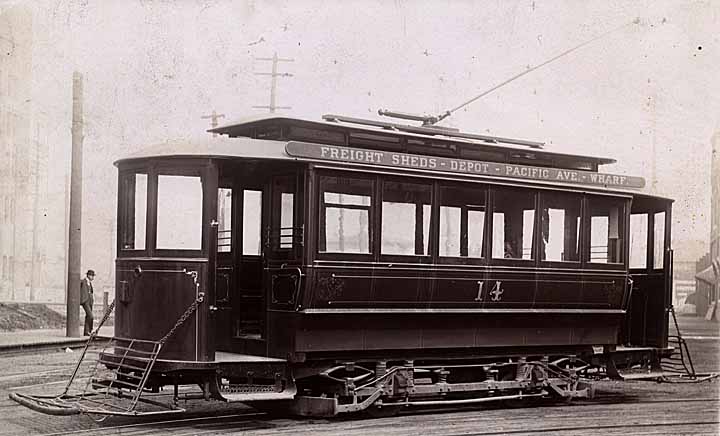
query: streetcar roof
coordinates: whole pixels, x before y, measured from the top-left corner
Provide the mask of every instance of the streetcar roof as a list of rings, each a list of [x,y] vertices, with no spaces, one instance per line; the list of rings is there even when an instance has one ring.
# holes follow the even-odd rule
[[[243,118],[207,131],[235,137],[250,137],[256,127],[271,124],[293,124],[305,127],[312,127],[328,131],[332,130],[341,129],[351,132],[358,132],[408,138],[431,140],[460,144],[490,151],[516,151],[520,153],[531,154],[548,158],[560,158],[582,160],[601,165],[616,163],[615,159],[603,157],[564,153],[548,151],[541,148],[544,144],[525,140],[497,137],[493,136],[462,133],[456,130],[433,126],[427,127],[406,125],[369,120],[364,120],[336,115],[324,115],[321,121],[310,120],[274,114],[262,114]]]
[[[146,147],[139,151],[115,162],[116,167],[121,163],[138,160],[162,158],[203,158],[232,159],[237,158],[288,161],[300,161],[313,162],[315,159],[300,158],[288,155],[286,151],[286,146],[294,141],[284,141],[255,139],[244,137],[214,137],[208,135],[197,139],[171,140]],[[530,185],[539,185],[552,186],[562,189],[579,189],[597,192],[616,192],[641,197],[672,200],[647,193],[641,190],[613,188],[612,189],[570,184],[556,184],[527,180],[523,181],[510,178],[491,178],[486,180],[492,183],[520,183]],[[348,166],[352,167],[357,165],[346,163],[328,162],[326,161],[322,164],[341,167]],[[465,178],[460,174],[447,174],[454,179]]]
[[[242,138],[213,137],[208,135],[197,139],[175,140],[170,140],[146,147],[135,153],[116,161],[115,165],[121,162],[140,159],[155,158],[207,157],[214,158],[245,158],[295,160],[284,152],[287,141],[282,141]]]

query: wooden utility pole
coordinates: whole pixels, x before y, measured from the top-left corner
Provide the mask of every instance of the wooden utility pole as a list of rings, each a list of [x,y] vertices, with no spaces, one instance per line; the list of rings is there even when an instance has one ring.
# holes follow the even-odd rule
[[[214,109],[210,115],[205,115],[201,116],[201,119],[210,119],[211,121],[211,128],[216,128],[218,125],[218,119],[220,118],[224,118],[226,114],[217,114],[215,110]],[[217,133],[212,133],[213,137],[217,136]]]
[[[272,58],[255,58],[256,60],[265,61],[272,61],[272,72],[268,73],[260,72],[262,73],[254,73],[257,75],[272,76],[271,85],[270,104],[268,105],[253,106],[253,108],[269,109],[272,114],[278,109],[291,109],[291,106],[277,106],[276,101],[277,77],[292,77],[293,75],[289,73],[278,73],[278,62],[294,62],[294,59],[287,59],[279,58],[275,52]]]
[[[66,292],[66,336],[71,337],[80,336],[79,321],[81,266],[82,176],[83,115],[83,79],[80,73],[74,72],[73,79],[72,145],[70,188],[70,206],[68,226],[68,252]]]

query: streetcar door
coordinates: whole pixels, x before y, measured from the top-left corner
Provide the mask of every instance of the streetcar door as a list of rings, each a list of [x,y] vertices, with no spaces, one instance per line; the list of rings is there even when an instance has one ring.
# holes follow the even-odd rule
[[[265,307],[262,278],[263,278],[262,243],[263,214],[265,198],[265,190],[263,186],[247,183],[243,183],[238,189],[238,207],[236,208],[239,221],[239,244],[237,263],[237,282],[234,287],[236,295],[233,305],[236,312],[234,328],[234,336],[256,341],[265,337],[264,325],[265,313]],[[256,350],[249,348],[244,351],[254,353],[264,353],[264,344],[256,343],[261,349]]]
[[[264,317],[265,309],[263,297],[262,230],[263,203],[265,187],[257,174],[250,178],[251,169],[242,167],[227,167],[224,178],[221,174],[217,195],[217,249],[215,275],[216,337],[218,349],[235,352],[251,354],[264,354],[265,347],[262,341],[264,334]]]
[[[298,175],[295,171],[282,174],[274,175],[271,180],[269,209],[268,214],[268,226],[266,230],[265,257],[267,300],[268,309],[276,311],[285,311],[294,310],[299,295],[301,283],[301,264],[303,229],[302,222],[302,207],[303,203]]]
[[[650,346],[663,347],[667,345],[666,340],[668,322],[666,310],[669,306],[672,286],[672,252],[670,244],[671,206],[670,201],[654,198],[638,197],[633,200],[630,218],[630,248],[629,269],[632,282],[625,329],[626,343],[637,346]]]

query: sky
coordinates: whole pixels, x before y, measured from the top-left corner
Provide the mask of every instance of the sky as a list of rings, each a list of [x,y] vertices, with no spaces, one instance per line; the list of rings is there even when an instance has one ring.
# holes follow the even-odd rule
[[[111,163],[125,154],[168,139],[203,136],[210,123],[201,117],[215,110],[226,117],[220,123],[263,113],[252,106],[269,104],[270,78],[255,73],[270,72],[271,63],[257,59],[277,55],[293,61],[279,63],[279,70],[293,75],[278,79],[278,105],[293,107],[284,113],[318,121],[325,112],[376,119],[378,108],[438,115],[512,77],[586,41],[600,38],[460,109],[441,124],[467,131],[546,142],[546,150],[611,157],[619,163],[602,168],[606,172],[646,177],[650,191],[674,199],[674,241],[709,238],[711,136],[720,130],[720,1],[571,1],[551,0],[465,1],[243,1],[205,0],[153,1],[28,0],[8,2],[30,4],[35,10],[33,68],[35,104],[48,114],[43,134],[54,139],[51,160],[58,175],[68,171],[73,70],[83,73],[85,98],[84,203],[90,210],[83,222],[91,231],[114,226],[116,173]],[[112,241],[87,248],[90,256],[104,254]]]

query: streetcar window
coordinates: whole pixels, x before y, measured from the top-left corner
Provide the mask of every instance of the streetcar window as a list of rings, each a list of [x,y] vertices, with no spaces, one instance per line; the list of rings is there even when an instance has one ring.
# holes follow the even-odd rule
[[[123,194],[121,209],[121,246],[123,250],[144,250],[146,237],[147,198],[148,178],[147,174],[135,173],[122,176],[120,189]]]
[[[283,192],[281,195],[281,201],[280,244],[280,248],[292,248],[293,242],[294,220],[294,194],[292,193]]]
[[[630,252],[629,267],[633,269],[645,269],[647,266],[648,216],[645,212],[641,214],[632,214],[630,217]]]
[[[157,210],[157,228],[156,245],[158,249],[200,250],[202,238],[202,208],[203,198],[201,177],[191,176],[158,175]]]
[[[428,247],[431,209],[431,185],[404,182],[386,181],[383,184],[381,253],[392,255],[429,255]]]
[[[439,255],[449,257],[483,258],[482,253],[486,207],[485,188],[457,187],[440,186],[439,226]]]
[[[590,262],[595,263],[622,263],[624,249],[623,245],[624,225],[624,200],[609,198],[590,198]]]
[[[319,251],[330,253],[348,253],[367,254],[371,253],[370,236],[370,223],[372,200],[373,184],[372,180],[341,177],[322,176],[320,182],[321,197]]]
[[[273,186],[272,209],[273,225],[271,239],[275,248],[282,249],[289,249],[293,247],[295,240],[294,201],[295,183],[295,175],[291,176],[277,176],[273,178]]]
[[[217,252],[231,252],[232,240],[232,189],[228,188],[218,188],[218,206],[217,219],[218,223],[217,232]]]
[[[262,191],[252,190],[243,190],[243,208],[242,235],[243,255],[261,255],[261,223],[262,201]]]
[[[659,212],[654,215],[654,269],[662,269],[664,262],[665,227],[665,212]]]
[[[577,195],[555,193],[542,195],[541,214],[541,227],[540,252],[541,260],[575,262],[579,262],[579,228],[581,212],[581,197]]]
[[[493,213],[492,252],[493,258],[522,259],[528,260],[532,259],[532,243],[534,227],[535,207],[535,193],[530,191],[514,189],[499,189],[495,191]]]

